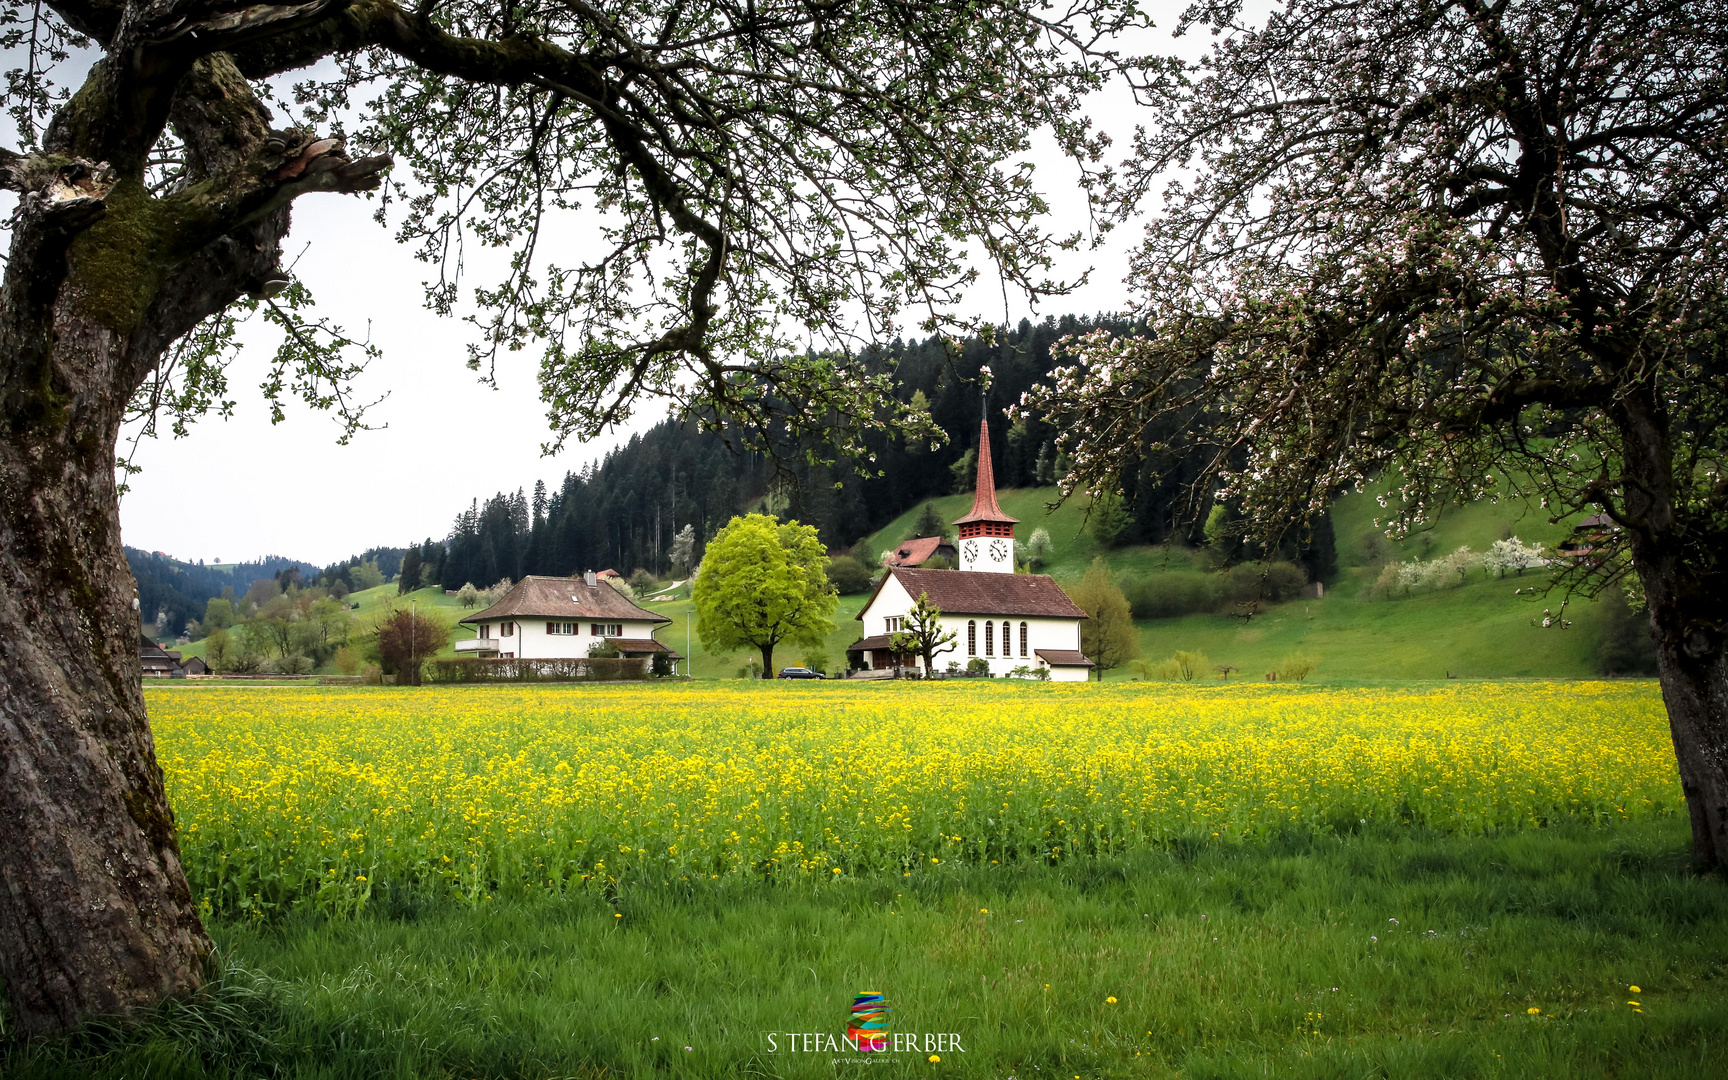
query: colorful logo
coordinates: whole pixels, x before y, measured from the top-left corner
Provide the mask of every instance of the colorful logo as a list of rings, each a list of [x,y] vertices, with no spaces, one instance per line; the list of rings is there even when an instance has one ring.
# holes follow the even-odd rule
[[[846,1040],[861,1052],[884,1052],[890,1049],[889,1029],[890,1025],[890,1012],[883,994],[875,992],[861,992],[853,1000],[845,1036]]]

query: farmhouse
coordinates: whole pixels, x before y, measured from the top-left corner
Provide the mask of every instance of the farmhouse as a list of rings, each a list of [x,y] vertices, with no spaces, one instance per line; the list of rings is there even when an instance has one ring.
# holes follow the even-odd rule
[[[922,658],[894,653],[890,638],[905,628],[906,617],[922,593],[942,612],[941,626],[957,635],[955,649],[934,658],[937,670],[983,658],[992,675],[1007,675],[1017,668],[1044,669],[1052,680],[1085,681],[1093,664],[1080,650],[1080,621],[1088,617],[1049,576],[1014,573],[1014,519],[1000,509],[995,494],[987,424],[981,422],[976,493],[971,512],[954,522],[959,532],[959,570],[928,570],[890,564],[875,591],[857,616],[864,636],[846,650],[853,666],[871,669],[919,666]]]
[[[459,622],[476,626],[478,637],[454,643],[458,655],[529,659],[567,659],[589,657],[591,647],[602,642],[610,643],[623,656],[643,657],[671,650],[653,638],[656,627],[671,620],[641,608],[592,572],[579,577],[526,576],[495,604]]]
[[[907,541],[882,556],[883,565],[890,567],[917,568],[936,558],[945,559],[951,567],[957,559],[957,548],[944,537],[922,537]]]
[[[139,646],[141,669],[144,677],[167,678],[183,678],[187,674],[180,664],[180,653],[167,651],[155,642],[140,633]]]

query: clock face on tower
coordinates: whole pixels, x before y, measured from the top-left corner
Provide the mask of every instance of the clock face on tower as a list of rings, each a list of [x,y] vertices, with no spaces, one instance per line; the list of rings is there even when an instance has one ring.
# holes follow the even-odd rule
[[[995,539],[991,541],[989,548],[992,559],[998,562],[1006,561],[1008,557],[1008,549],[1004,541],[1000,539]]]
[[[975,562],[978,556],[978,545],[976,540],[967,540],[964,546],[963,555],[967,562]]]

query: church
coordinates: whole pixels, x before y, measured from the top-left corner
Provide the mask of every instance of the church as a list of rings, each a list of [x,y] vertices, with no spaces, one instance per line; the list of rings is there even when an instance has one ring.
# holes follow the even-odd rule
[[[995,495],[988,426],[981,421],[975,501],[969,513],[957,520],[959,569],[929,570],[890,564],[858,616],[863,637],[847,649],[850,665],[867,669],[922,666],[921,657],[894,654],[889,643],[922,593],[941,611],[941,625],[957,635],[953,650],[936,655],[934,668],[944,672],[952,662],[964,670],[972,660],[983,658],[993,676],[1008,676],[1017,668],[1046,671],[1053,681],[1086,681],[1093,663],[1081,653],[1080,624],[1087,616],[1048,575],[1016,574],[1014,558],[1014,519],[1001,511]]]

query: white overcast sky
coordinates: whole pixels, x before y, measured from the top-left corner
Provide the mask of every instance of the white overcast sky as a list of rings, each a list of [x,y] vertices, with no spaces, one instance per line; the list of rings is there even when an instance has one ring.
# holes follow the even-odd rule
[[[295,405],[275,427],[256,389],[276,338],[261,330],[230,371],[234,418],[201,420],[187,438],[144,440],[134,460],[143,467],[120,504],[125,542],[182,559],[230,562],[273,554],[326,564],[375,545],[398,545],[447,534],[452,518],[472,500],[544,479],[551,488],[617,443],[619,435],[542,457],[547,427],[535,380],[537,355],[518,353],[500,365],[497,390],[482,386],[464,364],[471,327],[459,320],[439,318],[424,308],[421,284],[430,270],[371,218],[375,202],[321,193],[297,200],[285,257],[300,256],[294,272],[313,289],[321,313],[359,337],[367,332],[384,353],[362,377],[356,391],[363,399],[389,395],[368,417],[383,429],[360,433],[346,446],[335,445],[336,427],[329,417]],[[1076,252],[1059,265],[1057,277],[1074,278],[1091,266],[1091,283],[1073,296],[1047,303],[1036,314],[1010,294],[1010,318],[1120,310],[1126,306],[1125,253],[1139,229],[1120,229],[1102,250]],[[1051,227],[1060,232],[1086,227],[1085,208],[1074,186],[1075,170],[1057,154],[1038,154],[1040,184],[1056,211]],[[1115,137],[1117,155],[1126,151],[1137,116],[1121,89],[1098,96],[1092,110],[1096,123]],[[1206,42],[1168,37],[1182,4],[1154,4],[1158,28],[1143,49],[1191,53]],[[976,291],[974,314],[1000,319],[1003,306],[999,286],[991,278]],[[648,411],[634,420],[637,428],[653,425],[665,413]]]

